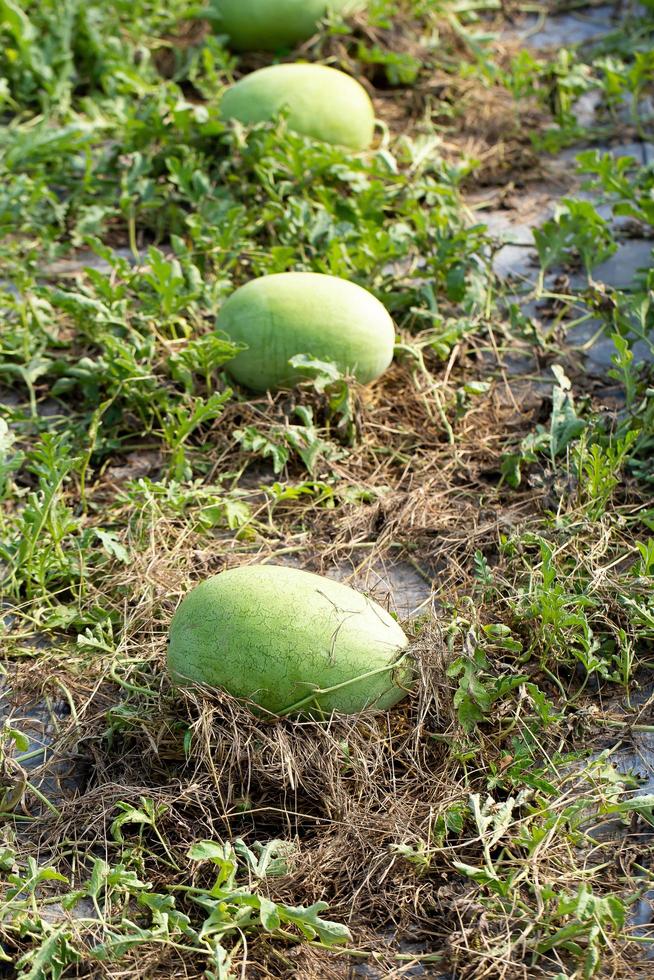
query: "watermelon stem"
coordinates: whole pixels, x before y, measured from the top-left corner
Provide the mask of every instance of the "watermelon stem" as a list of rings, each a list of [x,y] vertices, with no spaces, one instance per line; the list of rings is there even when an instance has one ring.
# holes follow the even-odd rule
[[[341,690],[361,681],[379,674],[391,671],[402,664],[406,658],[411,654],[407,651],[392,664],[382,666],[349,679],[333,686],[322,689],[318,688],[314,690],[309,694],[282,711],[277,713],[277,717],[283,718],[309,704],[322,695],[326,695]]]

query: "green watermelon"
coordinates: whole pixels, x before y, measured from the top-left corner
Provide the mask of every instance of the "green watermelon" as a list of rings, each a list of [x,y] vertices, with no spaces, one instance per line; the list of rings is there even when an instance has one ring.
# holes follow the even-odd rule
[[[217,30],[229,36],[231,46],[237,50],[245,51],[260,50],[274,51],[283,48],[290,48],[314,34],[322,18],[333,12],[348,13],[364,4],[366,0],[217,0],[213,7]]]
[[[198,684],[226,691],[236,697],[254,703],[256,713],[322,716],[332,712],[355,713],[365,709],[386,710],[402,699],[413,681],[413,671],[407,651],[408,640],[398,623],[377,603],[343,584],[296,568],[269,564],[237,567],[209,578],[194,588],[181,602],[171,622],[168,655],[169,672],[176,683],[188,686]]]
[[[229,297],[219,312],[216,327],[233,341],[248,346],[225,366],[236,381],[255,392],[290,387],[303,378],[302,371],[289,366],[290,357],[305,354],[314,359],[335,363],[344,374],[353,374],[360,383],[368,383],[383,373],[392,362],[395,334],[393,322],[385,308],[370,292],[355,284],[333,276],[304,272],[289,272],[262,277],[244,285]]]
[[[222,97],[220,110],[223,120],[235,119],[247,124],[273,120],[283,112],[287,114],[288,126],[294,131],[324,142],[349,147],[358,151],[368,148],[373,140],[374,130],[374,108],[366,91],[353,77],[324,65],[295,63],[274,65],[254,71],[227,89]]]

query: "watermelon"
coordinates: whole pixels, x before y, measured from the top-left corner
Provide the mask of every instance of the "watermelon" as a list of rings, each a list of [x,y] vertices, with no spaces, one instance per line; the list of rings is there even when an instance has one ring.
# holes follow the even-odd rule
[[[313,359],[335,363],[343,374],[352,374],[360,383],[368,383],[381,375],[392,362],[395,334],[393,321],[381,302],[360,286],[334,276],[304,272],[289,272],[262,277],[247,283],[230,296],[219,312],[216,327],[233,341],[248,346],[227,363],[226,368],[237,382],[256,392],[291,387],[305,376],[300,369],[290,367],[289,358],[305,354]]]
[[[414,679],[406,635],[389,613],[371,599],[341,583],[297,568],[271,564],[236,567],[204,580],[185,596],[175,613],[170,628],[168,667],[174,681],[183,686],[201,685],[223,690],[250,703],[256,714],[324,716],[334,711],[350,714],[366,709],[387,710],[403,698]]]
[[[364,4],[355,0],[217,0],[213,7],[217,30],[228,35],[231,47],[243,51],[262,50],[273,51],[283,48],[290,48],[314,34],[322,18],[333,12],[347,14]]]
[[[282,112],[286,114],[289,128],[296,132],[330,144],[341,145],[359,151],[370,147],[374,133],[374,108],[366,91],[354,78],[338,70],[317,64],[294,63],[274,65],[257,70],[247,75],[226,90],[222,97],[220,110],[223,120],[234,119],[246,124],[275,120]]]

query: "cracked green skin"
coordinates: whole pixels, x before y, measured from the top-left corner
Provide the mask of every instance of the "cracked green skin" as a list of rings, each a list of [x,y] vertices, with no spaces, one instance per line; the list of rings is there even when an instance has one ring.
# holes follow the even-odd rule
[[[220,112],[223,120],[235,119],[245,124],[275,120],[282,112],[286,112],[289,129],[327,143],[344,146],[360,151],[370,146],[374,133],[374,108],[366,91],[355,79],[340,71],[323,65],[298,63],[273,65],[255,71],[240,80],[225,91],[220,104]]]
[[[360,383],[370,382],[383,373],[392,361],[395,336],[393,321],[384,307],[373,295],[357,285],[336,277],[314,273],[281,273],[253,280],[234,292],[220,310],[216,326],[232,340],[247,345],[248,349],[241,352],[227,364],[227,369],[237,382],[256,392],[292,386],[303,378],[301,371],[291,368],[288,362],[294,355],[307,354],[315,359],[334,362],[344,374],[353,374]]]
[[[209,578],[188,593],[174,615],[169,632],[168,667],[175,682],[185,685],[196,683],[225,690],[275,715],[294,714],[319,715],[332,712],[355,713],[367,708],[386,710],[404,697],[414,675],[407,658],[394,669],[394,665],[407,649],[408,641],[400,626],[381,606],[348,586],[302,570],[270,564],[238,567]],[[316,690],[337,687],[332,693],[314,694]]]
[[[364,4],[351,0],[220,0],[214,7],[218,15],[218,29],[229,35],[231,47],[241,51],[264,50],[273,51],[287,47],[291,47],[313,35],[321,19],[331,12],[348,13]]]

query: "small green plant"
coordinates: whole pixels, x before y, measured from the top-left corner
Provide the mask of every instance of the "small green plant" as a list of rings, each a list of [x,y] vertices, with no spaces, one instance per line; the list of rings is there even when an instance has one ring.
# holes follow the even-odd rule
[[[9,534],[5,543],[0,544],[0,555],[6,563],[7,577],[11,586],[17,590],[23,584],[29,593],[38,592],[44,596],[55,583],[75,577],[76,555],[67,549],[68,540],[79,530],[79,522],[65,501],[64,485],[81,460],[72,455],[67,437],[45,432],[40,440],[27,456],[27,469],[37,480],[37,489],[28,493],[25,504],[17,521],[9,526]],[[46,540],[50,547],[43,547]]]
[[[463,636],[463,652],[452,660],[447,669],[447,676],[458,680],[458,684],[453,699],[459,722],[466,731],[470,732],[487,717],[493,704],[499,699],[503,698],[528,680],[525,675],[497,672],[491,665],[491,658],[495,653],[506,652],[514,656],[522,651],[522,644],[513,638],[510,629],[502,624],[491,624],[479,628],[472,625]],[[453,644],[456,633],[453,628],[449,644]],[[457,628],[462,629],[464,624],[460,623]]]
[[[552,370],[556,379],[556,383],[552,390],[552,408],[549,427],[538,425],[535,431],[523,439],[518,452],[507,453],[502,457],[501,470],[502,476],[511,487],[516,488],[521,484],[523,464],[538,462],[538,453],[548,453],[553,467],[557,465],[557,460],[584,431],[587,424],[577,413],[570,380],[559,365],[553,365]]]
[[[592,269],[612,255],[617,248],[609,223],[602,218],[593,204],[587,201],[568,198],[563,198],[558,206],[554,218],[550,219],[534,231],[534,238],[541,266],[540,280],[536,292],[541,293],[544,274],[553,266],[572,263],[579,260],[589,280],[592,278]]]
[[[320,464],[328,465],[330,461],[339,459],[343,453],[339,446],[323,437],[315,424],[312,410],[309,406],[297,405],[294,412],[300,424],[290,423],[283,426],[274,426],[268,435],[263,433],[253,426],[234,431],[234,438],[246,451],[272,460],[274,473],[279,474],[290,461],[292,454],[296,454],[310,474],[315,474]]]
[[[583,435],[575,447],[572,457],[572,466],[576,472],[579,497],[588,519],[594,521],[599,520],[606,511],[611,496],[621,480],[623,467],[638,437],[636,432],[631,430],[621,439],[609,441],[604,446],[599,442],[594,442],[589,445],[587,440]]]
[[[44,887],[68,885],[68,879],[51,866],[39,867],[31,856],[23,869],[18,867],[13,852],[4,852],[3,867],[10,870],[7,890],[1,905],[5,932],[18,933],[26,913],[31,913],[30,946],[17,963],[22,978],[60,975],[63,967],[84,961],[88,963],[115,962],[142,948],[167,946],[192,952],[206,963],[206,978],[226,980],[235,976],[236,966],[246,934],[266,934],[294,944],[305,939],[328,948],[350,941],[349,929],[320,915],[327,907],[323,901],[308,907],[294,907],[271,901],[259,892],[260,884],[268,877],[285,873],[289,852],[288,844],[277,840],[248,847],[239,839],[232,845],[203,840],[189,848],[188,857],[193,863],[211,862],[217,871],[214,883],[205,888],[185,885],[171,886],[169,893],[158,892],[127,863],[112,864],[101,858],[94,859],[89,876],[73,889],[42,895]],[[114,823],[115,836],[122,841],[122,828],[135,822],[156,828],[154,813],[162,810],[144,799],[140,809],[121,803],[122,814]],[[73,921],[51,924],[44,909],[55,903],[68,910],[79,907]],[[177,908],[177,899],[190,901],[189,915]],[[92,917],[86,913],[81,901],[90,900],[94,910]],[[88,930],[94,929],[92,942]]]
[[[293,368],[298,368],[311,377],[311,384],[317,393],[326,397],[327,403],[327,424],[329,429],[333,428],[337,434],[342,434],[345,442],[353,443],[355,438],[354,397],[349,381],[334,363],[316,360],[306,355],[299,355],[291,358],[290,363]]]
[[[193,471],[187,459],[186,445],[192,433],[199,427],[220,417],[232,392],[229,390],[221,394],[215,393],[205,400],[198,398],[194,399],[189,406],[179,405],[162,420],[162,429],[163,439],[171,453],[169,472],[171,478],[178,481],[191,480]]]
[[[415,82],[418,77],[422,65],[420,60],[407,52],[390,51],[383,49],[376,45],[370,46],[359,44],[357,51],[357,58],[363,64],[381,66],[388,82],[392,86],[408,86]]]

